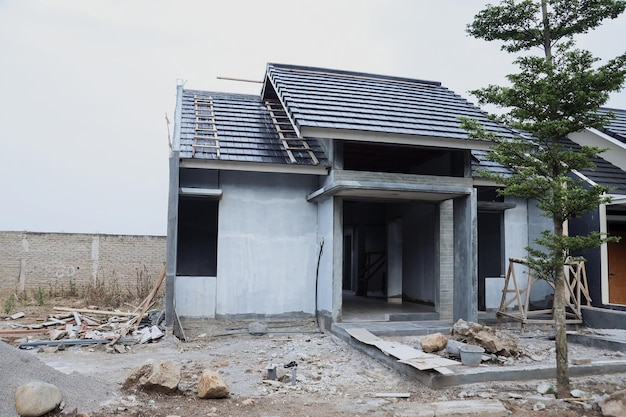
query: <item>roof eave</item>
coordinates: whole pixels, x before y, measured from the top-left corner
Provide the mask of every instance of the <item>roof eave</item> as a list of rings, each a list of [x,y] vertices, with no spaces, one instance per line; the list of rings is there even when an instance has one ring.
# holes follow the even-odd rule
[[[460,139],[441,137],[421,135],[398,134],[369,131],[361,131],[332,128],[326,128],[306,127],[301,127],[302,137],[308,137],[334,139],[394,144],[415,145],[431,147],[462,149],[466,149],[489,150],[493,144],[492,141],[468,139]]]
[[[182,158],[180,161],[180,168],[188,168],[209,169],[235,171],[262,172],[283,173],[313,175],[328,175],[329,168],[325,166],[319,165],[315,166],[311,165],[280,164],[270,163],[232,161],[209,159],[192,159]]]

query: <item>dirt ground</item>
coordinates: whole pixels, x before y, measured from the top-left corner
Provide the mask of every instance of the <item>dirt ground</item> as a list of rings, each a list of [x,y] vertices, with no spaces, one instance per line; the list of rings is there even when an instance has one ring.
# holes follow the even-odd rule
[[[104,401],[99,401],[96,408],[89,401],[95,388],[73,384],[67,387],[59,382],[64,397],[68,397],[66,390],[72,390],[74,402],[66,400],[66,409],[74,407],[92,417],[117,416],[125,417],[210,416],[396,416],[412,416],[425,404],[444,401],[495,399],[501,401],[513,416],[602,416],[596,403],[601,397],[626,387],[626,373],[572,379],[572,388],[584,391],[584,398],[576,402],[566,402],[538,394],[537,389],[542,380],[480,383],[435,390],[400,374],[350,347],[346,342],[327,332],[319,333],[312,321],[268,322],[269,333],[256,337],[248,333],[248,322],[203,321],[186,331],[190,341],[182,342],[169,333],[156,343],[130,346],[125,353],[109,353],[102,347],[72,347],[54,352],[50,349],[23,351],[58,371],[115,388]],[[131,370],[149,359],[179,361],[184,367],[178,395],[169,395],[122,390],[121,385]],[[520,340],[521,356],[509,364],[495,363],[480,366],[503,366],[549,362],[555,360],[549,327],[528,328]],[[217,371],[230,387],[230,396],[222,400],[204,400],[197,397],[196,382],[205,367]],[[570,357],[610,360],[623,360],[623,353],[597,350],[570,343]],[[264,373],[270,363],[277,365],[279,381],[264,381]],[[297,361],[296,384],[291,384],[291,370],[283,367],[291,361]],[[394,339],[419,348],[419,337],[406,337]],[[377,394],[410,393],[410,398],[380,398]],[[6,328],[6,320],[1,320],[0,328]],[[519,325],[510,327],[519,334]],[[5,374],[0,379],[12,378]],[[2,361],[11,360],[5,356]]]

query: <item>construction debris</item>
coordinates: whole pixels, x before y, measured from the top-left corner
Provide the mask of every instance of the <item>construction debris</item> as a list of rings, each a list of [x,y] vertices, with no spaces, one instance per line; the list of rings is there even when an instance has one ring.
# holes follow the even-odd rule
[[[508,357],[518,355],[518,345],[519,341],[518,337],[510,333],[502,331],[497,331],[491,327],[472,322],[467,322],[459,318],[451,330],[452,337],[458,341],[464,342],[468,344],[480,346],[485,349],[486,352]]]
[[[108,344],[112,347],[118,343],[145,343],[157,341],[165,335],[165,327],[159,327],[165,316],[161,310],[148,311],[155,304],[155,297],[165,278],[165,264],[161,273],[147,297],[132,311],[111,311],[94,308],[74,308],[55,306],[54,310],[61,313],[48,315],[44,322],[25,324],[10,321],[8,330],[0,330],[0,336],[15,336],[28,335],[26,340],[22,339],[18,346],[23,349],[30,349],[41,346],[62,346],[100,344]],[[48,340],[32,340],[34,335],[48,333]],[[25,313],[17,313],[10,317],[14,320],[25,317]],[[125,348],[109,350],[113,352],[126,352]],[[132,338],[126,337],[132,334]]]

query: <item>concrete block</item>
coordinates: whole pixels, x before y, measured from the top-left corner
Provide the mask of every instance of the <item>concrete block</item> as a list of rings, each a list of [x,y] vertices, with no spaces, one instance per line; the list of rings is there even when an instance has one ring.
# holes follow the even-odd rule
[[[473,416],[488,417],[507,417],[508,413],[506,409],[499,400],[470,400],[468,401],[452,401],[433,403],[435,410],[435,416],[440,417],[447,417],[458,416],[469,417]]]

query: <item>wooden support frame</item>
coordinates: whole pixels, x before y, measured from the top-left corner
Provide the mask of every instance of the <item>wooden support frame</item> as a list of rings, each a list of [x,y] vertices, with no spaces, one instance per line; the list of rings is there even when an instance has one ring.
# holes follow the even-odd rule
[[[553,309],[529,310],[531,288],[542,279],[536,277],[532,269],[528,268],[525,288],[520,288],[515,269],[515,264],[528,266],[527,260],[518,258],[509,258],[509,265],[506,276],[500,305],[496,314],[500,325],[503,317],[510,318],[521,322],[522,330],[527,323],[554,323]],[[591,306],[591,300],[588,289],[588,283],[584,261],[571,259],[564,264],[565,282],[566,289],[569,296],[566,301],[567,311],[566,324],[579,324],[583,322],[581,307],[583,302]],[[550,319],[533,317],[551,315]],[[551,286],[554,290],[554,282],[546,281]],[[517,310],[513,305],[517,302]]]

